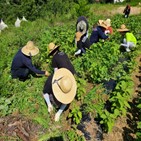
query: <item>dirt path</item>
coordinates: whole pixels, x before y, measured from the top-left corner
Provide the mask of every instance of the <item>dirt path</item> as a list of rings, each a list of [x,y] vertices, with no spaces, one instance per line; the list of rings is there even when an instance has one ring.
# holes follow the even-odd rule
[[[130,14],[133,15],[141,14],[141,7],[131,7],[131,11]],[[117,14],[123,14],[124,8],[126,7],[121,6],[123,7],[120,7],[113,11],[111,11],[112,15]]]

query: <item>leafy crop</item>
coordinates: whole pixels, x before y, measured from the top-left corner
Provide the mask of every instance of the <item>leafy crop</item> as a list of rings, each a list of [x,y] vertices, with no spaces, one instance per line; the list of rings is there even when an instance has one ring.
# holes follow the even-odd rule
[[[44,77],[39,77],[31,76],[30,79],[24,82],[17,80],[12,79],[10,73],[10,69],[12,60],[17,50],[26,44],[28,40],[33,40],[39,48],[40,52],[37,56],[33,57],[33,63],[40,69],[47,70],[51,73],[52,72],[51,63],[51,59],[48,55],[48,45],[50,42],[54,42],[59,45],[61,50],[67,53],[75,68],[78,75],[76,77],[77,85],[78,87],[76,97],[72,104],[68,117],[73,120],[73,124],[79,124],[82,118],[82,112],[88,113],[92,113],[93,117],[99,119],[100,123],[104,126],[104,131],[111,131],[118,116],[126,115],[128,109],[130,109],[129,101],[131,100],[133,92],[133,83],[131,79],[131,73],[135,70],[136,66],[135,58],[140,54],[141,44],[141,37],[139,31],[140,27],[141,15],[135,16],[131,16],[128,20],[121,17],[121,15],[117,15],[111,18],[113,28],[115,29],[114,34],[110,36],[110,39],[104,42],[102,40],[96,44],[92,45],[88,51],[87,49],[86,54],[79,57],[75,57],[74,54],[76,47],[73,42],[74,41],[75,27],[74,22],[68,24],[60,23],[55,24],[54,20],[47,21],[47,19],[37,19],[37,21],[24,23],[20,28],[10,27],[1,33],[0,38],[1,53],[0,68],[0,115],[5,116],[17,112],[20,114],[27,116],[47,129],[49,128],[49,124],[51,120],[47,110],[46,104],[42,96],[42,92],[44,84],[47,78],[43,76]],[[119,28],[122,23],[125,23],[129,29],[131,29],[137,38],[138,42],[136,48],[132,52],[126,53],[121,53],[119,50],[120,38],[120,34],[116,32],[116,29]],[[117,84],[113,92],[106,93],[103,87],[103,81],[107,81],[112,78],[117,80]],[[79,141],[79,140],[83,140],[74,131],[71,130],[66,133],[68,140],[73,140],[74,138]],[[90,26],[100,18],[99,16],[95,17],[90,16],[89,20]],[[86,90],[87,83],[93,84],[93,88]],[[110,109],[107,109],[106,104],[108,100],[111,105]],[[76,104],[81,104],[84,105],[84,109],[81,109],[80,105],[79,106]],[[140,129],[140,123],[139,121],[138,128]],[[139,129],[138,135],[140,136],[140,131]],[[140,107],[140,101],[138,106]],[[79,12],[83,12],[83,10]]]

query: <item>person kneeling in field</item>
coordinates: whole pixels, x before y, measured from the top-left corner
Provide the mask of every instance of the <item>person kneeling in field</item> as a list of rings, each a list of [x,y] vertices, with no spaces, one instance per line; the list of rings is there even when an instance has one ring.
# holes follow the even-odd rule
[[[90,42],[88,38],[84,37],[82,33],[80,32],[76,32],[75,42],[77,47],[77,50],[74,55],[81,55],[86,52],[86,47],[88,50],[90,46]],[[85,39],[84,40],[84,38],[85,38]]]
[[[108,39],[108,35],[105,34],[105,31],[108,27],[104,21],[103,20],[99,20],[97,24],[93,25],[93,29],[90,37],[90,44],[93,45],[91,44],[99,42],[100,39],[104,40],[103,41],[107,39]]]
[[[59,121],[60,117],[60,116],[67,106],[69,104],[72,102],[76,94],[76,91],[77,87],[75,79],[73,75],[68,69],[64,68],[61,68],[57,70],[56,69],[55,73],[49,76],[44,86],[43,92],[43,96],[47,104],[48,108],[48,112],[50,113],[53,109],[52,103],[58,107],[59,109],[55,115],[55,121]]]
[[[31,74],[31,72],[33,72],[37,74],[37,75],[41,74],[39,75],[44,75],[49,76],[49,75],[48,71],[43,71],[36,69],[34,65],[32,63],[32,56],[34,56],[38,54],[39,52],[38,46],[37,48],[32,41],[28,41],[26,45],[20,49],[19,50],[16,55],[15,55],[13,60],[12,63],[11,68],[11,72],[12,78],[19,78],[19,80],[24,81],[28,78],[29,74]]]
[[[52,61],[52,68],[54,69],[54,73],[58,72],[61,68],[65,68],[66,69],[73,75],[77,74],[71,62],[66,53],[63,52],[59,50],[60,46],[56,45],[52,42],[48,45],[49,55],[49,56],[53,56]],[[55,101],[54,104],[59,106],[61,105],[60,109],[59,110],[56,114],[55,117],[55,121],[58,121],[61,114],[66,107],[69,102],[66,102],[56,98],[59,98],[57,97],[51,98],[55,95],[58,94],[60,97],[59,93],[60,91],[56,92],[57,91],[52,91],[53,82],[56,83],[53,80],[53,76],[54,76],[53,74],[49,76],[45,83],[43,91],[43,96],[48,106],[48,112],[50,113],[53,109],[53,107],[50,101],[50,97],[52,100],[53,101]],[[67,87],[71,87],[73,88],[75,84],[75,81],[73,85],[72,82],[74,81],[70,81],[70,80],[65,74],[66,71],[59,71],[60,76],[57,82],[57,86],[59,87],[62,92],[63,88],[60,87],[66,87],[66,88],[63,89],[69,89]],[[67,93],[69,92],[64,93],[66,95],[62,95],[62,98],[69,98],[64,96],[68,96]],[[68,94],[72,95],[72,97],[71,95],[72,99],[75,94],[75,91],[74,93]],[[62,78],[62,72],[64,72],[64,76]],[[64,103],[62,104],[62,106],[60,102]],[[61,83],[59,86],[58,83]],[[63,84],[64,82],[66,84]],[[67,83],[67,86],[65,86],[66,85]],[[63,92],[61,93],[63,94]],[[56,100],[53,100],[54,99]]]
[[[134,37],[133,33],[131,33],[129,29],[128,30],[124,24],[122,24],[120,29],[117,29],[117,31],[121,33],[123,37],[123,43],[121,43],[121,48],[123,46],[127,52],[130,52],[130,49],[136,46],[137,42],[137,40],[135,36]]]

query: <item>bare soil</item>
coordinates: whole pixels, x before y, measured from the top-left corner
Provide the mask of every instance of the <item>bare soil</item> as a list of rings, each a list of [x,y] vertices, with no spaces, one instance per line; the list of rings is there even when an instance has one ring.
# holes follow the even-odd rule
[[[130,15],[134,15],[141,14],[141,7],[131,7],[131,10]],[[123,7],[120,7],[112,11],[111,12],[112,15],[117,14],[123,14],[124,8],[126,7],[121,6]]]

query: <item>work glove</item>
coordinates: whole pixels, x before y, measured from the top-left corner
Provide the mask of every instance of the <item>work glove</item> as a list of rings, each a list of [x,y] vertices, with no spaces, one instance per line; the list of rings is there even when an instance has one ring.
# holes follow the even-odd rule
[[[50,103],[48,106],[48,111],[50,114],[52,110],[53,112],[53,107]]]
[[[55,115],[55,121],[59,121],[60,117],[61,114],[57,112]]]

